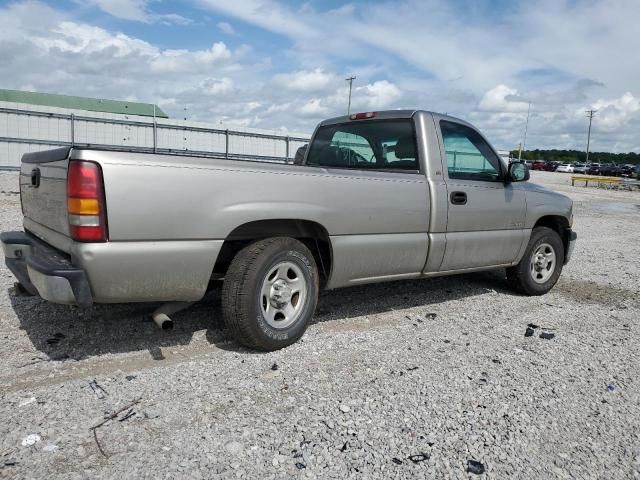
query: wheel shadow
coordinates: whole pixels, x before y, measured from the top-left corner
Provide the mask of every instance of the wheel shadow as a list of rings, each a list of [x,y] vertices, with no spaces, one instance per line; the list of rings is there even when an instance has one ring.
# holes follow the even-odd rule
[[[160,330],[151,318],[151,314],[161,303],[119,304],[101,304],[89,309],[53,304],[36,297],[20,296],[13,286],[8,295],[21,327],[35,348],[50,360],[80,360],[94,356],[147,350],[154,359],[163,360],[162,348],[190,345],[196,339],[224,349],[245,353],[256,353],[242,347],[230,338],[224,328],[221,305],[221,283],[213,284],[203,299],[187,309],[173,315],[174,326],[173,330]],[[382,313],[412,307],[423,307],[427,309],[443,301],[467,298],[493,291],[514,295],[508,290],[502,273],[497,271],[436,278],[393,282],[359,286],[322,292],[312,324]]]

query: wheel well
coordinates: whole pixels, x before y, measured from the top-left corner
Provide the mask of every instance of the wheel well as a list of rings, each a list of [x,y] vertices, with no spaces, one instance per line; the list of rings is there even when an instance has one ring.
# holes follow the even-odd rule
[[[569,222],[565,217],[561,216],[550,215],[542,217],[538,220],[534,226],[534,228],[542,226],[549,228],[557,232],[563,242],[565,253],[566,254],[567,249],[569,240],[568,236]]]
[[[332,260],[331,244],[327,230],[321,225],[313,221],[292,219],[273,219],[255,221],[244,224],[233,230],[227,237],[224,242],[213,270],[213,278],[223,278],[231,262],[237,253],[246,246],[258,240],[271,237],[283,236],[295,238],[305,244],[312,253],[317,266],[321,284],[325,286],[331,272]]]

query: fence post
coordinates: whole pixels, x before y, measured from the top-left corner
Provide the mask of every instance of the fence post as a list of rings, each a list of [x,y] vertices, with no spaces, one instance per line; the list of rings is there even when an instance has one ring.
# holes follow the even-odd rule
[[[228,159],[229,157],[229,130],[227,129],[225,129],[225,159]]]
[[[154,117],[153,126],[153,152],[156,153],[157,153],[157,123]]]
[[[285,139],[286,143],[286,152],[285,159],[286,157],[285,163],[289,163],[290,151],[290,139],[288,135]]]
[[[75,136],[74,125],[75,115],[72,113],[70,116],[70,128],[71,144],[72,148],[75,144]]]

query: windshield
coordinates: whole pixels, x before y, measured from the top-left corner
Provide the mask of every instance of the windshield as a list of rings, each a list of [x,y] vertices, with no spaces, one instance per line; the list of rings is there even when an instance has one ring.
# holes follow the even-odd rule
[[[368,169],[377,170],[408,170],[417,172],[419,169],[416,151],[414,127],[411,119],[358,121],[343,124],[320,127],[311,145],[307,159],[307,165],[337,168]]]

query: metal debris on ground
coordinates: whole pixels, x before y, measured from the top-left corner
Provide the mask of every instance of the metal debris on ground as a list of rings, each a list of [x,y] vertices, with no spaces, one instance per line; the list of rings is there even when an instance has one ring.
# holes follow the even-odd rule
[[[101,427],[105,424],[111,420],[115,418],[121,413],[125,411],[130,409],[141,401],[141,397],[140,397],[121,408],[109,415],[101,422],[89,428],[90,430],[94,430]]]
[[[393,457],[392,460],[395,464],[399,465],[403,463],[401,460],[396,457]]]
[[[124,416],[118,419],[119,422],[121,422],[125,421],[130,418],[134,416],[136,414],[135,410],[134,412],[132,407]]]
[[[103,387],[99,385],[95,379],[89,382],[89,385],[94,393],[98,399],[104,399],[107,394],[108,396],[108,393]]]
[[[417,454],[409,456],[408,459],[415,464],[420,463],[429,459],[431,455],[424,453],[420,453],[422,454]]]
[[[133,409],[131,408],[136,405],[141,401],[141,397],[133,401],[116,411],[109,415],[101,422],[89,428],[90,431],[92,431],[96,445],[99,451],[104,458],[110,458],[105,452],[100,443],[97,434],[97,430],[111,420],[118,417],[119,414],[123,412],[128,410],[128,413],[122,418],[118,421],[123,421],[132,416],[135,412],[131,413]]]
[[[483,463],[473,460],[468,460],[467,467],[467,472],[473,474],[480,475],[484,473],[485,473],[485,467]]]

